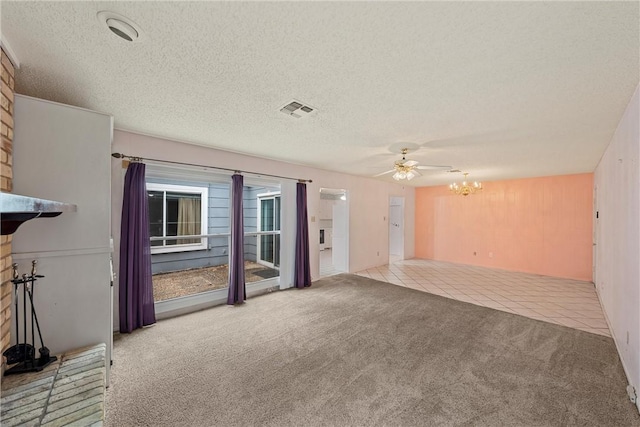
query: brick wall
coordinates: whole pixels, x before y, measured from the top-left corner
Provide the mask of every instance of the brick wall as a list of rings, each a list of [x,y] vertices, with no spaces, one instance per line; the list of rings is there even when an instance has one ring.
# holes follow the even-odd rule
[[[14,76],[14,67],[3,49],[1,55],[1,94],[0,101],[1,137],[0,160],[0,190],[7,193],[12,191],[12,152],[13,128]],[[11,294],[12,285],[10,281],[12,260],[11,253],[11,236],[0,236],[1,245],[0,258],[1,281],[0,290],[0,317],[1,325],[0,330],[1,350],[3,351],[10,345]]]

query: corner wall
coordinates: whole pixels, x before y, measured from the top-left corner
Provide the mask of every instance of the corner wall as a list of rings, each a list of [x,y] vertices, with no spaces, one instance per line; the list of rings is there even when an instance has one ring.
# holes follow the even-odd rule
[[[5,192],[12,192],[13,184],[12,158],[13,148],[13,134],[14,76],[14,67],[3,48],[1,54],[1,106],[0,110],[1,128],[0,167],[0,191]],[[12,277],[11,236],[0,236],[0,242],[1,246],[0,259],[1,280],[0,293],[0,317],[1,325],[0,332],[1,348],[0,353],[10,346],[11,296],[12,285],[10,281]]]
[[[640,393],[640,192],[640,85],[632,98],[609,145],[595,171],[594,191],[596,198],[595,208],[599,218],[595,221],[595,278],[596,288],[630,384]]]
[[[416,214],[415,225],[416,257],[559,277],[592,281],[592,174],[558,176],[489,182],[483,183],[484,188],[481,192],[468,196],[454,195],[445,186],[416,188]]]

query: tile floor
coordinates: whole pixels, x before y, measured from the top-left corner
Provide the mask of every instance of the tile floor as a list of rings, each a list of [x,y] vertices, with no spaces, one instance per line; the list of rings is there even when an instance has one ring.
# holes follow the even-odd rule
[[[341,273],[334,267],[332,257],[332,248],[320,250],[320,277],[325,277]]]
[[[589,282],[523,273],[429,260],[412,259],[401,261],[384,266],[361,271],[355,274],[435,294],[540,320],[558,324],[606,336],[611,336],[593,284]]]

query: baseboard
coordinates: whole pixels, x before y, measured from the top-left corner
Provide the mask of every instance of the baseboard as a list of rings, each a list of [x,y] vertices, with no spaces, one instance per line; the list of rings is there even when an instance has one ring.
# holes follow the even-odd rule
[[[620,361],[627,380],[628,385],[632,386],[637,392],[638,388],[638,385],[634,384],[629,374],[629,371],[625,363],[625,361],[621,356],[622,353],[618,344],[614,331],[612,327],[600,295],[600,291],[596,284],[594,283],[595,290],[606,322],[610,332],[613,341]],[[635,404],[632,402],[640,414],[640,399],[636,399]],[[625,389],[625,395],[627,392]]]

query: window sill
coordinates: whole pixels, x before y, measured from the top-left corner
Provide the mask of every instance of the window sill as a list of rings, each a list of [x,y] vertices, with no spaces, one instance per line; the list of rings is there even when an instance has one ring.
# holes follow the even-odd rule
[[[184,252],[204,250],[208,250],[207,245],[198,244],[193,246],[183,245],[177,246],[179,245],[168,247],[151,247],[151,255],[173,253],[179,253]]]

